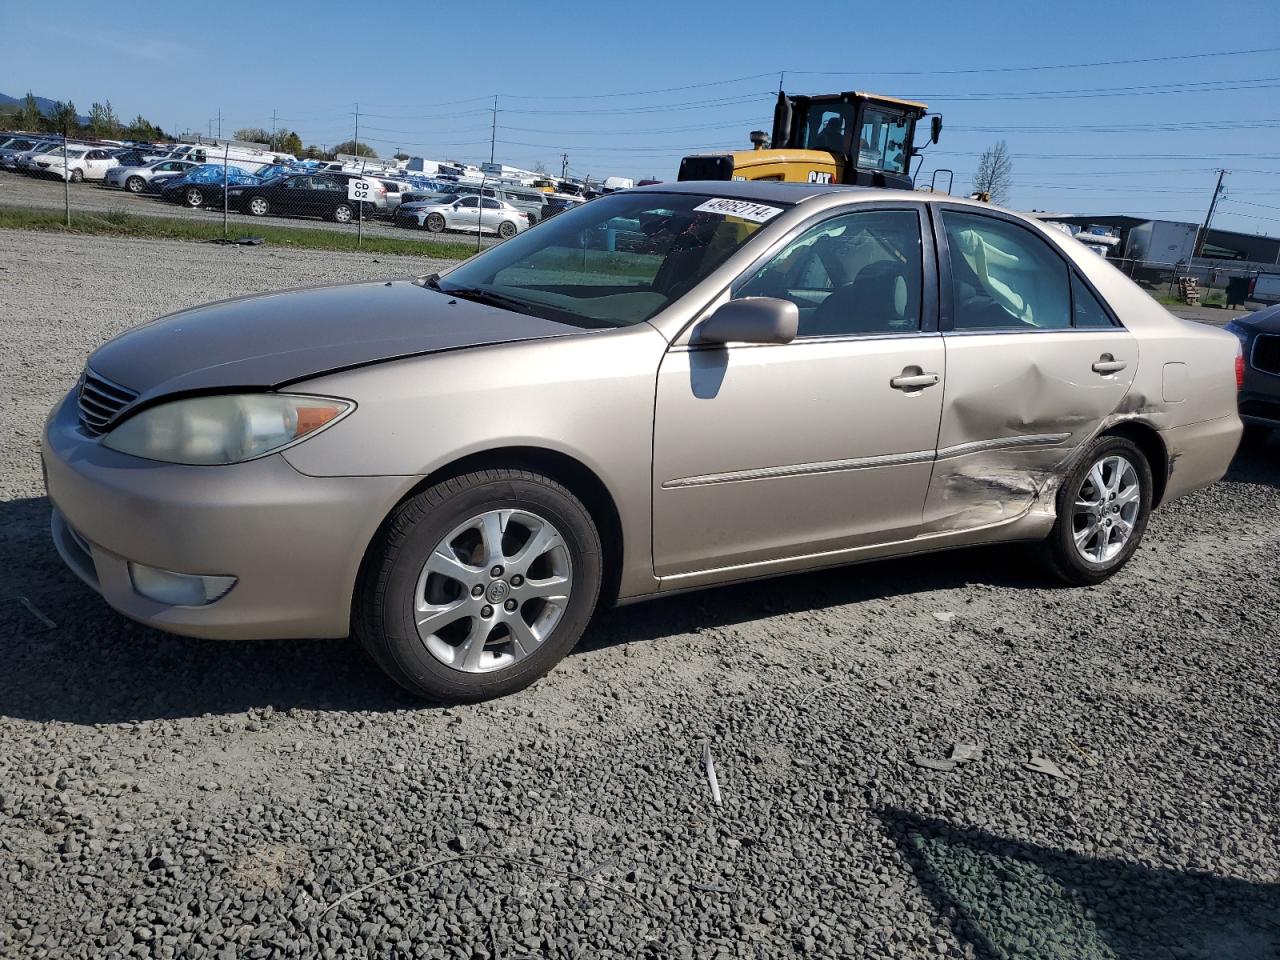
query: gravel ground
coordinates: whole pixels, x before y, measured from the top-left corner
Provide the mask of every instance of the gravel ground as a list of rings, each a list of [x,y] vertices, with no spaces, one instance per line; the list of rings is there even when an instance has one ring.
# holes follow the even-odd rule
[[[687,957],[1275,958],[1280,941],[1280,689],[1276,682],[1280,446],[1239,458],[1224,482],[1158,512],[1133,563],[1093,590],[1048,589],[1013,550],[987,549],[869,565],[667,599],[606,614],[576,652],[535,688],[496,703],[442,710],[409,702],[347,641],[222,644],[169,637],[124,621],[64,570],[48,541],[36,448],[41,416],[74,378],[87,350],[115,331],[165,310],[217,296],[339,278],[405,275],[420,261],[0,233],[0,332],[13,344],[0,363],[9,415],[0,472],[0,629],[6,639],[0,700],[0,955],[28,957],[383,957],[514,958]],[[981,756],[948,772],[921,768],[915,758],[941,758],[954,742],[980,744]],[[700,758],[709,745],[724,803],[714,805]],[[1033,751],[1055,764],[1061,779],[1025,768]]]
[[[77,212],[99,213],[120,210],[141,216],[171,217],[221,223],[223,215],[221,208],[192,208],[163,201],[153,194],[135,195],[126,190],[109,188],[97,183],[81,183],[70,186],[73,219]],[[66,185],[60,180],[35,178],[9,171],[0,171],[0,206],[64,210]],[[273,216],[263,219],[231,212],[229,222],[240,225],[261,224],[309,229],[323,229],[349,233],[354,248],[357,230],[355,225],[344,225],[316,218],[290,218]],[[363,228],[366,235],[404,239],[427,239],[432,235],[395,227],[382,220],[366,220]],[[448,231],[443,237],[453,240],[467,237],[466,232]],[[493,245],[497,238],[487,236],[480,238],[483,246]]]

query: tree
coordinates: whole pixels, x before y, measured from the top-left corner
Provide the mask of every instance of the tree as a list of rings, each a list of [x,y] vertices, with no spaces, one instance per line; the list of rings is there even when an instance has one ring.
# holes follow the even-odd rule
[[[409,154],[403,151],[399,151],[394,154],[394,159],[398,161],[406,161],[412,158]]]
[[[1005,140],[1000,140],[981,154],[977,170],[973,182],[974,192],[987,193],[992,203],[1003,204],[1007,203],[1012,185],[1013,163]]]
[[[277,135],[274,149],[284,153],[288,153],[297,157],[302,155],[304,151],[302,142],[298,134],[293,131],[280,131]]]
[[[19,117],[19,123],[22,129],[32,131],[40,130],[43,117],[36,99],[32,93],[28,91],[21,106]]]
[[[550,175],[548,169],[542,161],[538,161],[533,168],[533,172],[537,174],[541,177],[549,177]]]
[[[374,150],[362,142],[351,141],[345,141],[335,146],[332,151],[333,155],[343,154],[367,157],[371,159],[377,159],[378,155]]]
[[[68,136],[79,132],[80,126],[76,109],[73,102],[56,101],[50,114],[45,120],[45,124],[51,132]]]
[[[95,102],[91,105],[89,124],[89,131],[92,136],[102,139],[114,139],[120,135],[121,125],[118,117],[116,116],[109,100],[104,104]]]
[[[140,115],[139,115],[124,128],[124,135],[130,139],[142,141],[158,141],[166,139],[164,131]]]
[[[233,136],[235,140],[254,143],[269,144],[272,142],[271,134],[266,130],[262,128],[242,128],[234,132]]]
[[[310,144],[304,149],[296,155],[301,159],[325,159],[325,152],[314,144]]]

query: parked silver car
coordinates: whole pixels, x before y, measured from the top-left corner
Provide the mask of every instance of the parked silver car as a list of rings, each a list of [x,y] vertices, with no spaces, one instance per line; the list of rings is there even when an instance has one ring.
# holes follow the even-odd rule
[[[1068,236],[987,205],[910,192],[755,182],[692,182],[632,190],[591,201],[435,277],[307,289],[198,307],[128,331],[100,347],[46,424],[42,449],[56,546],[70,567],[119,611],[163,630],[203,637],[342,637],[354,629],[377,664],[405,688],[428,697],[467,701],[513,692],[540,677],[573,647],[598,607],[733,581],[995,541],[1031,541],[1062,581],[1092,585],[1116,573],[1139,546],[1151,509],[1219,479],[1236,450],[1239,341],[1229,333],[1176,319],[1119,272]]]
[[[198,165],[191,161],[168,159],[160,159],[142,166],[116,167],[107,171],[105,182],[107,186],[126,189],[135,194],[147,192],[154,178],[182,174]]]
[[[453,201],[417,201],[400,204],[393,216],[393,223],[404,226],[414,226],[436,233],[451,230],[497,234],[505,240],[530,227],[528,214],[503,201],[487,197],[465,196]]]

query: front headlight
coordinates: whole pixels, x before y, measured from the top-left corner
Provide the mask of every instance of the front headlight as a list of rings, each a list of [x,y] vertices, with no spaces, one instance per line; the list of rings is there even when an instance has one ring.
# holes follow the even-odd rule
[[[356,406],[351,401],[325,397],[264,393],[198,397],[170,402],[139,412],[106,435],[101,442],[109,448],[130,455],[165,462],[195,465],[231,464],[249,460],[286,448],[337,422]]]

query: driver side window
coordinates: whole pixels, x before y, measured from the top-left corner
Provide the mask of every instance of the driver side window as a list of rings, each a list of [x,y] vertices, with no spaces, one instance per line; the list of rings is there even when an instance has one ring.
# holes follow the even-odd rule
[[[814,337],[906,333],[920,329],[923,278],[920,218],[915,210],[870,210],[845,214],[820,223],[803,233],[735,288],[733,297],[767,296],[788,300],[800,308],[799,337]]]

